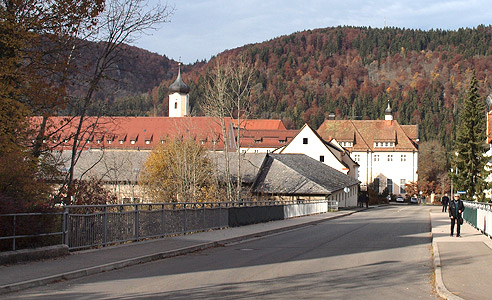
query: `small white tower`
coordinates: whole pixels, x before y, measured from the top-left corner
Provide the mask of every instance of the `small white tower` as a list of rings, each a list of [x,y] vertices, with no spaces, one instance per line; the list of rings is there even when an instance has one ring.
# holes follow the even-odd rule
[[[181,76],[180,69],[181,63],[179,63],[179,69],[177,78],[174,83],[169,86],[169,117],[180,117],[189,116],[190,112],[189,111],[189,93],[190,89],[188,85],[183,81]]]
[[[385,120],[393,120],[392,111],[392,109],[391,109],[389,101],[388,100],[388,105],[385,111]]]

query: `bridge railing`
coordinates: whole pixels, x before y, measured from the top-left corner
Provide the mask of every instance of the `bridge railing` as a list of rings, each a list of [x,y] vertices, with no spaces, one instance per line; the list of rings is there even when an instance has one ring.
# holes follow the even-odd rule
[[[293,201],[257,201],[233,202],[160,203],[119,204],[101,205],[71,205],[63,207],[63,212],[55,214],[61,218],[57,222],[57,231],[49,234],[58,236],[59,242],[68,245],[69,249],[74,250],[95,247],[103,247],[109,245],[153,238],[183,234],[213,229],[250,224],[338,210],[338,202],[329,200],[295,200]],[[0,238],[13,241],[13,250],[17,250],[16,241],[25,237],[13,233]],[[20,214],[0,216],[13,216],[14,222]],[[39,236],[46,235],[42,232]]]
[[[63,227],[65,215],[61,212],[46,212],[44,213],[26,213],[4,214],[0,214],[0,251],[17,250],[32,247],[38,247],[55,245],[64,243],[63,237],[65,229]]]

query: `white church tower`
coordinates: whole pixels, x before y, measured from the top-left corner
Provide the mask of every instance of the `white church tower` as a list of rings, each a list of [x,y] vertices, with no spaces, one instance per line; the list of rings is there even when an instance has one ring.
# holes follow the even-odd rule
[[[179,65],[179,69],[177,78],[174,83],[169,86],[169,117],[182,117],[190,115],[189,102],[189,94],[190,88],[182,79],[180,71],[180,67],[181,63]]]
[[[392,109],[391,109],[389,101],[388,100],[388,105],[385,111],[385,120],[393,120]]]

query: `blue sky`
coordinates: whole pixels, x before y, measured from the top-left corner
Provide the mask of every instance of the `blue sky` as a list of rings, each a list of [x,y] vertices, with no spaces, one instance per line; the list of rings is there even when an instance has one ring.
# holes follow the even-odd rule
[[[168,23],[163,24],[160,29],[142,37],[132,44],[138,47],[187,63],[191,63],[203,59],[208,60],[213,56],[227,49],[232,49],[251,43],[258,43],[302,30],[336,26],[340,25],[382,27],[387,26],[428,30],[437,28],[453,30],[464,27],[475,27],[481,24],[492,25],[492,0],[415,0],[411,1],[397,0],[341,0],[337,1],[327,0],[305,0],[301,1],[283,0],[168,0],[168,4],[175,7],[175,11]],[[150,2],[160,2],[157,0],[150,0]]]

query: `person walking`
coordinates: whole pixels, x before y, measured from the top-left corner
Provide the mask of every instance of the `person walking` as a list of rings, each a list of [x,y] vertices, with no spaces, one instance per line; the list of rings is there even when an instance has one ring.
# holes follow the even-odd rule
[[[460,227],[463,221],[462,214],[465,208],[463,203],[459,198],[459,194],[455,194],[454,196],[454,200],[450,201],[449,204],[449,211],[448,209],[450,220],[451,218],[451,229],[450,236],[453,236],[454,229],[455,223],[456,225],[456,237],[460,237]]]
[[[363,207],[363,194],[361,191],[358,196],[358,205],[356,206],[360,207]]]
[[[447,208],[449,204],[449,200],[450,200],[447,193],[446,192],[442,198],[441,197],[442,208],[442,212],[446,212],[447,210]]]

